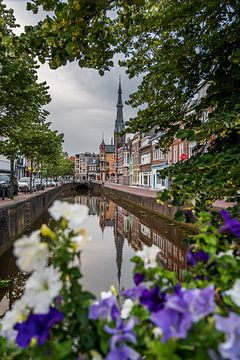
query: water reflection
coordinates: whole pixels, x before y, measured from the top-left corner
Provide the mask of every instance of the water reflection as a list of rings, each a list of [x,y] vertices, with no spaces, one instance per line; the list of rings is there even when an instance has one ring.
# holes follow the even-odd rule
[[[160,264],[169,270],[175,271],[181,281],[183,271],[186,267],[185,256],[185,248],[181,241],[185,236],[185,230],[168,221],[148,212],[140,210],[134,206],[126,206],[121,199],[117,203],[105,197],[92,194],[86,195],[74,196],[64,199],[70,202],[74,202],[87,205],[89,208],[89,216],[82,226],[88,230],[92,240],[89,245],[81,255],[81,268],[83,275],[82,283],[85,288],[99,295],[102,290],[108,290],[111,285],[115,285],[118,290],[133,286],[132,277],[132,271],[134,264],[129,261],[136,251],[142,249],[143,244],[150,246],[154,244],[159,247],[159,252],[158,256]],[[22,293],[24,285],[27,276],[19,272],[15,264],[15,259],[10,248],[0,259],[0,279],[13,278],[15,282],[7,289],[0,289],[0,317]],[[48,216],[46,212],[38,221],[34,228],[39,228],[41,224],[48,222]]]
[[[186,249],[181,240],[186,236],[185,229],[176,227],[176,225],[153,214],[140,210],[133,206],[130,208],[116,203],[104,197],[94,196],[89,195],[87,196],[76,196],[75,201],[80,204],[84,204],[89,207],[90,215],[98,215],[99,227],[102,232],[102,238],[105,230],[112,228],[116,255],[116,264],[118,287],[126,285],[121,282],[122,272],[122,266],[124,262],[124,256],[131,254],[132,257],[135,251],[142,249],[143,244],[150,246],[154,244],[159,247],[159,252],[158,256],[160,264],[169,270],[176,272],[180,280],[182,279],[183,271],[186,267],[185,253]],[[107,247],[102,245],[102,249],[98,248],[102,255],[104,251],[108,251]],[[126,247],[130,247],[132,251],[128,250],[126,255]],[[109,272],[114,270],[109,268]],[[129,272],[128,277],[132,276]],[[125,278],[124,283],[127,282]]]

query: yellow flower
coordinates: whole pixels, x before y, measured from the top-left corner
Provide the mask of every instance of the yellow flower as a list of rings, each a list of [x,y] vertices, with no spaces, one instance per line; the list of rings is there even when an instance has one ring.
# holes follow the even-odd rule
[[[44,237],[45,236],[49,237],[54,240],[55,238],[56,240],[56,234],[45,224],[44,223],[41,227],[41,233]]]

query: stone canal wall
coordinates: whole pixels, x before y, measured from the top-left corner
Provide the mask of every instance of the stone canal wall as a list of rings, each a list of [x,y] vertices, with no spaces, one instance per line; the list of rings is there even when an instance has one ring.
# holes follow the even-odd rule
[[[60,186],[53,188],[48,189],[43,192],[38,192],[27,196],[23,199],[16,197],[14,201],[10,203],[0,207],[0,255],[4,253],[11,245],[15,239],[28,230],[46,210],[55,199],[63,193],[73,190],[73,186],[71,183],[67,183]]]
[[[124,191],[114,188],[103,186],[99,183],[92,183],[93,190],[99,193],[104,194],[110,197],[114,202],[114,200],[119,203],[124,202],[128,203],[131,205],[136,206],[141,209],[141,208],[147,210],[160,216],[167,219],[171,219],[171,221],[174,221],[174,215],[177,210],[182,209],[179,207],[169,206],[166,204],[158,204],[155,197],[150,197],[132,193]],[[181,222],[182,226],[195,230],[194,225],[186,223],[182,223]]]

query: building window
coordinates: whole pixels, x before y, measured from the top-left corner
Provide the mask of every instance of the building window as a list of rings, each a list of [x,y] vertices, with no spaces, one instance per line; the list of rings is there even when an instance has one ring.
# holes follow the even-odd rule
[[[149,164],[151,160],[151,155],[150,153],[146,153],[142,155],[141,156],[141,162],[142,166],[144,164]]]
[[[189,157],[193,156],[195,145],[196,147],[196,142],[193,142],[189,144]]]
[[[176,163],[178,158],[177,159],[177,154],[178,150],[177,152],[178,148],[177,150],[178,146],[176,145],[174,145],[173,156],[173,163]]]
[[[181,156],[184,152],[184,143],[180,143],[179,146],[179,156]]]

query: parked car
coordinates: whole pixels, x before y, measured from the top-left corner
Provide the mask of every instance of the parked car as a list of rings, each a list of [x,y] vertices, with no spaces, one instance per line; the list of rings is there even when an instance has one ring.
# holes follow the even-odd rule
[[[10,192],[10,174],[8,173],[0,173],[0,196],[9,196]],[[14,187],[13,194],[16,195],[18,194],[18,185],[15,175],[14,178]]]
[[[57,186],[58,184],[56,181],[50,178],[51,179],[47,179],[47,186],[50,187]]]
[[[19,179],[18,184],[19,191],[30,191],[30,177],[23,177]],[[36,189],[34,185],[34,179],[32,179],[32,188],[34,192]]]
[[[46,187],[46,181],[44,179],[36,178],[34,179],[34,183],[36,190],[44,190]]]

